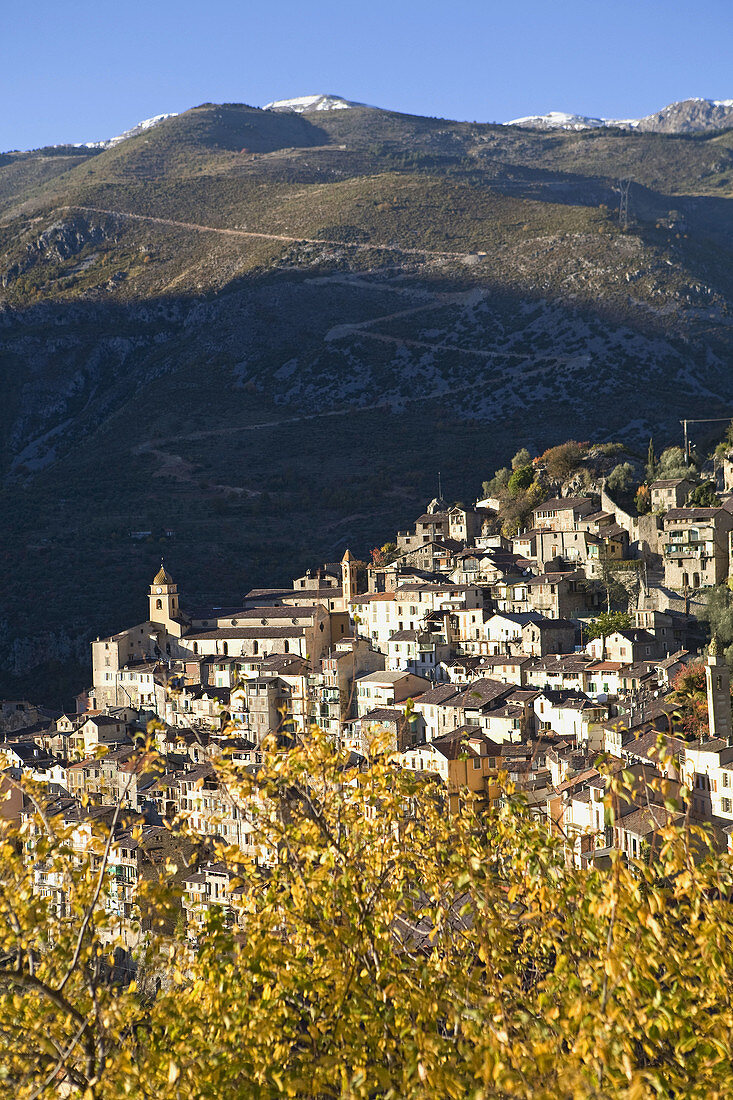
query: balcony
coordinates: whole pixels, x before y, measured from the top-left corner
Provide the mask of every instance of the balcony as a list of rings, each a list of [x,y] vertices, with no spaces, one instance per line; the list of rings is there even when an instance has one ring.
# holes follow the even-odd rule
[[[664,550],[665,557],[672,558],[684,558],[698,560],[706,559],[712,555],[712,549],[707,550],[705,544],[700,542],[690,543],[669,543],[665,545]]]

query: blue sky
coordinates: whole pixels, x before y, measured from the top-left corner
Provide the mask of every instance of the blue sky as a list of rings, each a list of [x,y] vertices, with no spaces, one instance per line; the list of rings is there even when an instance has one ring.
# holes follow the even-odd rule
[[[553,109],[610,117],[636,117],[686,97],[733,98],[733,0],[708,0],[700,6],[674,0],[525,0],[524,4],[492,0],[340,0],[260,0],[146,0],[5,0],[0,36],[0,149],[29,148],[55,142],[96,140],[116,134],[144,118],[210,101],[235,101],[259,105],[276,98],[331,91],[352,99],[412,113],[484,121],[499,121]]]

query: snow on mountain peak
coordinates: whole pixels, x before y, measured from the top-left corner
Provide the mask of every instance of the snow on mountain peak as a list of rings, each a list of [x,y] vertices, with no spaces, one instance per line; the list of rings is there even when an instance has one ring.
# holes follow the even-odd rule
[[[551,111],[543,115],[527,116],[514,119],[503,124],[509,126],[519,126],[527,128],[577,130],[604,126],[608,124],[607,120],[557,111]]]
[[[713,100],[697,97],[669,104],[658,112],[641,118],[623,119],[598,118],[555,111],[540,115],[528,116],[514,119],[503,124],[531,129],[546,130],[560,129],[575,130],[609,127],[632,130],[668,132],[693,132],[733,125],[733,100]]]
[[[142,121],[131,128],[112,138],[94,142],[75,143],[75,147],[81,148],[100,149],[107,149],[115,146],[126,139],[136,136],[157,125],[161,122],[169,118],[176,117],[177,112],[172,113],[166,113],[157,115]]]
[[[273,101],[265,105],[263,109],[283,112],[288,111],[299,113],[314,111],[335,110],[366,106],[366,104],[346,100],[339,96],[330,94],[320,94]]]

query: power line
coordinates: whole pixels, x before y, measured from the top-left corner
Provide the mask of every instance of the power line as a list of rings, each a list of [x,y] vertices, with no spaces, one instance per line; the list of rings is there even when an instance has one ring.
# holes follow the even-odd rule
[[[690,453],[687,424],[711,423],[716,422],[729,422],[733,423],[733,415],[728,417],[710,418],[705,418],[693,419],[691,418],[679,420],[683,426],[684,438],[684,445],[685,463],[689,466],[689,451]]]

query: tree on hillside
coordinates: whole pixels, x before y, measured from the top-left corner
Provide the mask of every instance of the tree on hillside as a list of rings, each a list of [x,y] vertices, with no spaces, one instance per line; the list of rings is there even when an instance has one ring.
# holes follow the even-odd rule
[[[705,608],[700,612],[699,617],[707,622],[711,636],[715,635],[729,665],[733,668],[733,593],[728,585],[717,585],[707,591]]]
[[[622,605],[627,612],[633,605],[638,597],[640,582],[638,569],[629,569],[622,563],[617,563],[607,558],[601,560],[600,571],[597,582],[605,596],[606,610],[610,614],[613,605]]]
[[[516,470],[521,467],[531,466],[531,455],[527,448],[522,448],[513,456],[511,464],[512,470]]]
[[[484,496],[489,497],[501,497],[506,490],[511,476],[512,471],[508,467],[503,467],[495,471],[493,478],[482,483]]]
[[[537,482],[533,482],[524,492],[519,492],[515,498],[510,498],[503,502],[501,511],[502,523],[502,533],[507,537],[511,538],[520,531],[526,528],[531,519],[532,510],[546,498],[546,492]]]
[[[629,612],[610,611],[601,613],[587,623],[586,636],[588,641],[600,637],[604,638],[618,630],[628,630],[633,623]]]
[[[720,443],[716,446],[714,454],[720,458],[729,452],[733,446],[733,419],[727,428],[723,438]]]
[[[507,485],[507,492],[510,497],[515,498],[528,489],[533,481],[533,469],[531,465],[515,467]]]
[[[690,475],[690,470],[685,461],[684,451],[680,447],[674,446],[664,450],[660,456],[657,473],[658,479],[667,479],[682,478]]]
[[[609,475],[606,481],[606,488],[611,492],[616,492],[621,494],[625,494],[631,489],[634,479],[634,468],[628,461],[615,466]]]
[[[637,490],[634,499],[634,503],[638,515],[647,515],[651,510],[651,493],[648,485],[640,485]]]
[[[650,438],[649,443],[645,470],[647,482],[650,483],[656,479],[657,475],[657,464],[654,445],[653,438]]]
[[[677,708],[677,714],[685,732],[689,737],[697,739],[705,736],[709,731],[707,703],[705,665],[700,660],[684,666],[677,674],[672,683],[673,692],[670,698]]]
[[[565,481],[581,464],[584,452],[580,444],[574,441],[568,442],[548,449],[541,457],[544,463],[549,477],[560,482]]]
[[[691,507],[719,507],[721,502],[715,491],[715,484],[711,481],[705,481],[698,485],[687,495],[686,506]]]

